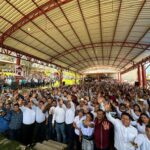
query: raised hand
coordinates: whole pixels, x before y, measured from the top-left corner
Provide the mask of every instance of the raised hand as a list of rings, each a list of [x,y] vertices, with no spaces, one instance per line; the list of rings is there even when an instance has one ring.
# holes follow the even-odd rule
[[[109,130],[110,128],[110,126],[108,122],[106,121],[105,121],[102,123],[104,130]]]
[[[98,103],[101,104],[104,100],[104,98],[102,97],[98,97]]]
[[[130,108],[130,104],[127,100],[125,103],[127,108]]]
[[[106,111],[106,112],[110,111],[110,103],[106,103],[104,106],[104,107]]]

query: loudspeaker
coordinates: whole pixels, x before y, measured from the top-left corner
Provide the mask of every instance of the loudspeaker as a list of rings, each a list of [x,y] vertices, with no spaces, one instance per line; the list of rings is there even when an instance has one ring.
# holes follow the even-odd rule
[[[63,86],[65,86],[65,80],[63,83]]]
[[[135,84],[135,86],[139,86],[140,85],[138,81],[136,81]]]

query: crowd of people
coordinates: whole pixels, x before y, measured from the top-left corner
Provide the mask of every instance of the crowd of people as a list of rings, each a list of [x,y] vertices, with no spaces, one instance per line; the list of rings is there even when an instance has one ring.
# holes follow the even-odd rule
[[[17,78],[16,76],[12,76],[10,75],[8,76],[0,76],[0,90],[4,89],[8,89],[8,88],[12,89],[23,88],[34,88],[44,86],[49,86],[47,85],[53,86],[55,82],[55,80],[48,78],[50,77],[40,76],[32,76],[32,75],[29,77],[23,77]]]
[[[10,90],[2,91],[0,98],[0,133],[12,140],[17,140],[28,146],[38,142],[50,139],[67,144],[68,144],[68,150],[141,150],[150,150],[150,92],[148,89],[144,89],[137,86],[130,85],[126,83],[119,83],[113,80],[104,80],[99,82],[100,81],[89,83],[84,83],[80,85],[66,86],[61,86],[57,88],[37,89],[33,89],[23,92],[16,90]]]

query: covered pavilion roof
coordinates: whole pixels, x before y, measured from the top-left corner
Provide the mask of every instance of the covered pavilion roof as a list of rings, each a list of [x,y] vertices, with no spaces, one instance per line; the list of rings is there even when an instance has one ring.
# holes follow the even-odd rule
[[[0,47],[23,53],[49,63],[64,67],[72,70],[81,72],[86,69],[99,66],[111,67],[121,71],[126,69],[146,57],[150,55],[150,0],[0,0]]]

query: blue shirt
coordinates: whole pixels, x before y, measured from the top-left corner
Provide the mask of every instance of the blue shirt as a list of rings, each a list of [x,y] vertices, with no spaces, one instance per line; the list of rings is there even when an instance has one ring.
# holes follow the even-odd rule
[[[0,133],[3,133],[9,129],[8,122],[3,116],[0,116]]]
[[[9,125],[9,128],[15,130],[20,129],[23,121],[23,114],[21,110],[18,112],[12,111],[12,114]]]

